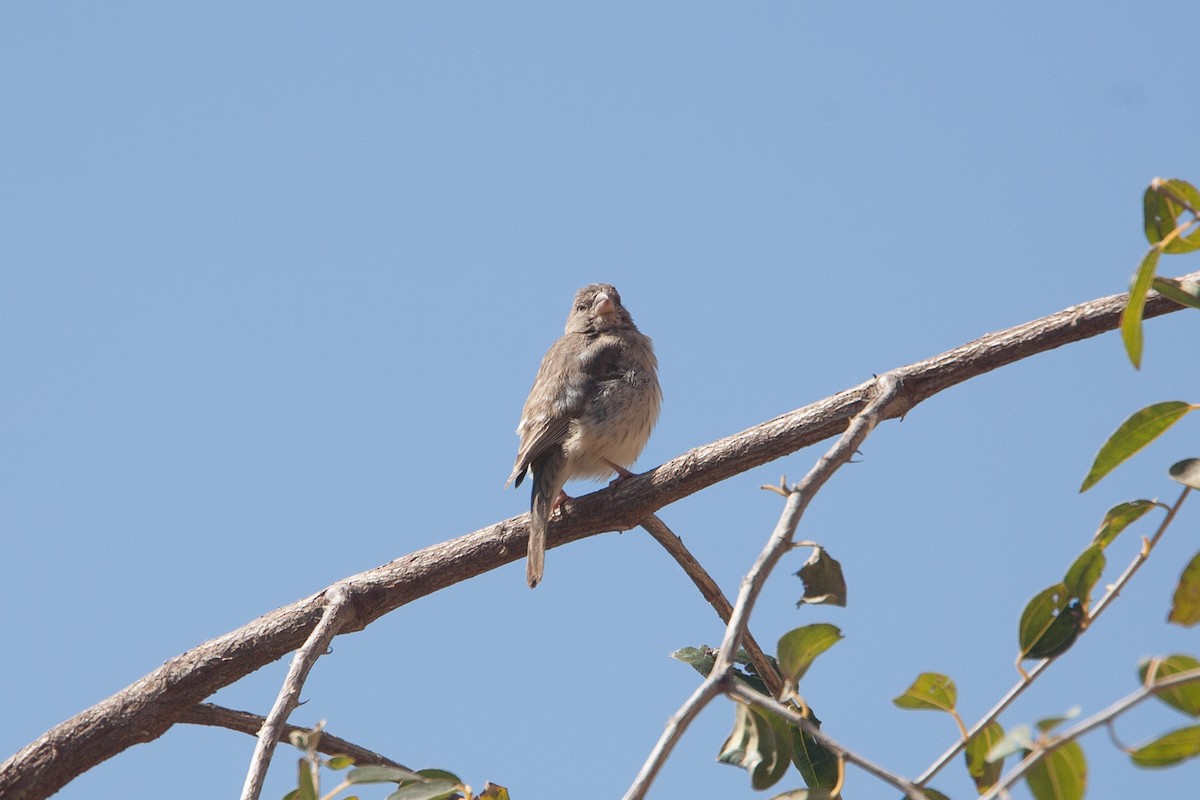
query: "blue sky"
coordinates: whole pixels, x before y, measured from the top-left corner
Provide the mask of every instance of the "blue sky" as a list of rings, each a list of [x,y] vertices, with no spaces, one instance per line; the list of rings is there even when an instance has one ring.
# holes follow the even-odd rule
[[[660,357],[665,409],[639,470],[902,365],[1075,303],[1123,290],[1142,252],[1141,192],[1154,175],[1200,180],[1195,140],[1200,114],[1180,87],[1177,33],[1200,27],[1200,8],[1181,3],[822,5],[815,3],[398,3],[6,4],[0,8],[0,250],[5,265],[0,303],[0,532],[10,615],[0,675],[3,756],[186,649],[341,578],[526,510],[528,494],[501,490],[518,443],[513,430],[540,356],[561,330],[573,291],[592,281],[614,282]],[[823,542],[847,569],[849,608],[795,610],[802,553],[781,567],[758,606],[752,629],[764,644],[802,623],[832,621],[847,635],[805,677],[805,693],[833,736],[893,770],[916,775],[954,739],[949,718],[897,710],[889,702],[922,670],[952,674],[966,718],[980,715],[1014,682],[1015,628],[1024,601],[1060,576],[1112,504],[1138,497],[1174,497],[1165,466],[1194,452],[1194,419],[1082,497],[1076,490],[1100,442],[1133,410],[1166,398],[1197,401],[1194,312],[1149,323],[1146,366],[1135,374],[1112,334],[1069,347],[959,386],[880,428],[811,506],[800,535]],[[722,628],[687,580],[642,531],[551,550],[542,587],[528,591],[521,562],[423,599],[336,643],[312,674],[293,722],[316,723],[410,765],[448,767],[478,788],[490,779],[522,798],[621,795],[697,676],[666,654],[683,646],[718,643]],[[1089,714],[1134,689],[1140,656],[1200,651],[1195,633],[1163,624],[1172,585],[1195,548],[1196,510],[1188,507],[1148,566],[1099,623],[1002,721],[1010,726],[1079,705]],[[239,790],[253,742],[241,734],[182,726],[83,775],[59,796],[229,796]],[[686,499],[660,513],[731,594],[776,521],[782,502],[757,486],[805,473],[820,445]],[[651,796],[752,796],[746,774],[712,761],[733,719],[719,702],[689,731]],[[1165,773],[1135,770],[1102,734],[1085,738],[1096,796],[1184,796],[1200,778],[1195,762]],[[287,665],[278,663],[217,694],[217,703],[264,712]],[[1117,727],[1130,744],[1185,723],[1171,711],[1143,707]],[[1110,550],[1110,582],[1150,527],[1128,533]],[[290,789],[293,755],[281,750],[264,797]],[[854,797],[892,797],[895,792],[854,771],[847,790]],[[959,799],[973,792],[957,763],[933,784]],[[1194,257],[1166,258],[1168,275],[1200,269]]]

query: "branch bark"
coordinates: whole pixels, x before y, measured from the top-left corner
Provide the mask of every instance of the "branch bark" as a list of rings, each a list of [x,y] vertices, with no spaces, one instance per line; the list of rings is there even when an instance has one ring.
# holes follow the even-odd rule
[[[221,688],[299,648],[323,614],[323,591],[264,615],[241,628],[204,643],[172,659],[123,690],[49,730],[0,765],[0,795],[37,800],[49,796],[83,772],[134,745],[157,739],[192,707]],[[652,470],[571,502],[550,530],[548,546],[559,546],[607,531],[631,529],[656,510],[721,481],[838,434],[866,403],[871,381],[685,453]],[[358,630],[384,615],[416,599],[525,557],[528,515],[521,515],[424,549],[341,581],[353,605],[355,625],[342,631]],[[889,418],[901,416],[912,406],[945,389],[1005,365],[1116,328],[1127,294],[1099,298],[1003,331],[993,333],[929,359],[892,371],[906,389],[902,401],[889,408]],[[1147,299],[1144,316],[1150,319],[1182,307],[1154,293]],[[1180,279],[1200,280],[1200,271]]]
[[[187,710],[179,719],[180,723],[218,727],[256,736],[267,720],[261,715],[201,702]],[[328,756],[345,755],[353,758],[356,766],[381,765],[412,771],[410,768],[383,755],[346,740],[323,731],[316,750]],[[282,727],[282,734],[309,733],[311,729],[288,724]]]

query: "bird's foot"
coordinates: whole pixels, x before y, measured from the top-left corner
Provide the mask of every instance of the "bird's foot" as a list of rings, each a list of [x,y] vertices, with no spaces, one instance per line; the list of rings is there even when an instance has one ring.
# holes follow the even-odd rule
[[[568,495],[564,491],[560,489],[558,494],[552,503],[549,512],[550,516],[565,502],[574,499]]]

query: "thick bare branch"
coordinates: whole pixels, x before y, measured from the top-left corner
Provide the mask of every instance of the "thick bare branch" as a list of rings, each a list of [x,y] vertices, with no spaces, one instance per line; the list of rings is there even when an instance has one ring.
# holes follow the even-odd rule
[[[35,800],[49,796],[76,776],[133,745],[157,739],[189,709],[219,689],[299,648],[322,615],[323,603],[320,592],[272,612],[174,658],[120,692],[56,726],[0,764],[0,796],[18,796]],[[730,477],[840,433],[865,403],[869,382],[712,443],[695,448],[653,470],[569,503],[561,519],[550,527],[548,546],[558,546],[607,531],[629,530],[658,509]],[[411,601],[524,557],[527,537],[526,514],[421,550],[343,581],[354,607],[357,629]],[[1128,296],[1115,295],[1075,306],[1035,321],[985,336],[935,357],[894,371],[904,384],[905,399],[888,411],[891,417],[946,388],[1021,359],[1114,329]],[[1144,314],[1148,318],[1178,310],[1180,306],[1155,294],[1147,300]],[[1200,272],[1181,278],[1200,281]]]

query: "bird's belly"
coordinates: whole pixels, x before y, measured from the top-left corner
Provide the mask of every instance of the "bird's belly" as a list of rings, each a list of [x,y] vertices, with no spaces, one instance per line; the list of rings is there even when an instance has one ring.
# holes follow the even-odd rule
[[[606,478],[614,473],[608,462],[624,467],[631,467],[645,447],[657,417],[659,405],[657,387],[624,385],[608,396],[589,413],[572,422],[571,429],[563,447],[568,461],[570,478]]]

